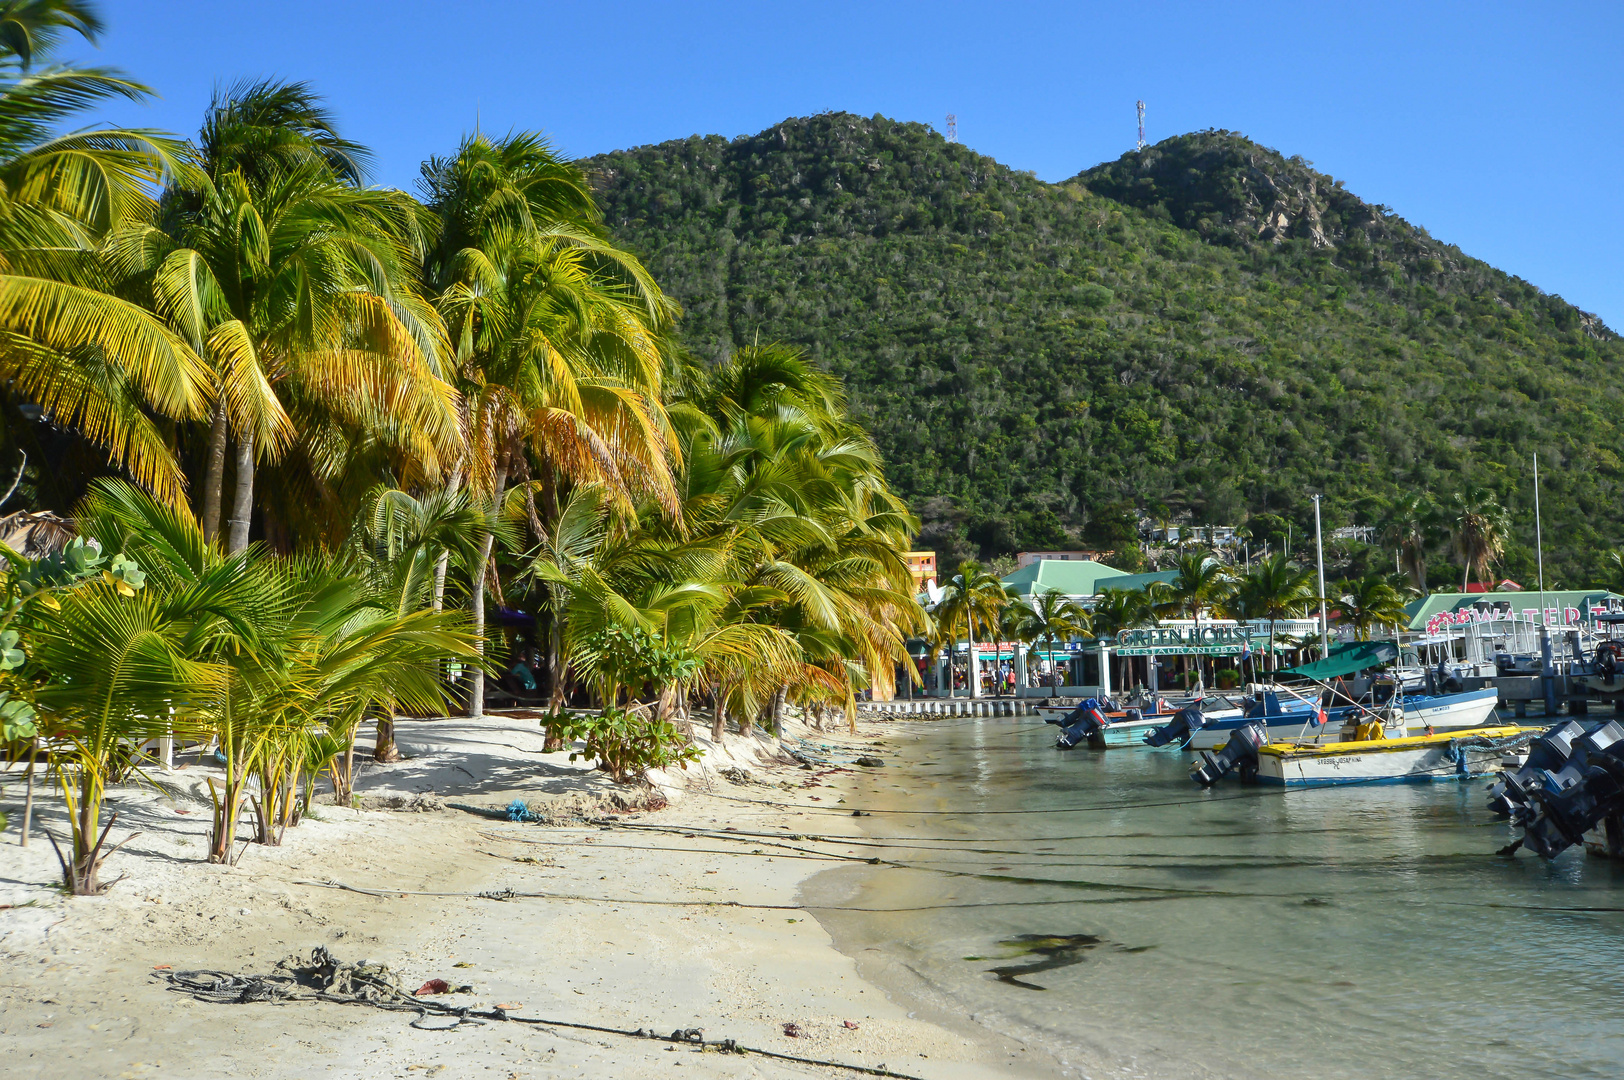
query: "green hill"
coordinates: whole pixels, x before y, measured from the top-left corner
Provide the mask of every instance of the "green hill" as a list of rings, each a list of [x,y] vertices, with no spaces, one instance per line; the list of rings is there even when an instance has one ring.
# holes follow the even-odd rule
[[[1541,450],[1548,572],[1570,582],[1598,575],[1602,548],[1624,538],[1619,431],[1624,344],[1595,318],[1430,236],[1378,205],[1365,203],[1304,163],[1224,131],[1182,135],[1051,185],[951,143],[922,125],[825,113],[744,138],[698,137],[604,155],[586,163],[598,174],[607,223],[685,307],[684,341],[704,359],[753,340],[797,342],[847,380],[856,410],[873,429],[895,482],[927,520],[927,542],[990,554],[1077,537],[1104,543],[1120,536],[1129,510],[1228,525],[1265,513],[1307,525],[1312,491],[1325,491],[1328,526],[1368,521],[1373,501],[1424,488],[1443,498],[1469,484],[1490,487],[1512,511],[1518,534],[1504,565],[1512,576],[1532,574],[1530,453]]]

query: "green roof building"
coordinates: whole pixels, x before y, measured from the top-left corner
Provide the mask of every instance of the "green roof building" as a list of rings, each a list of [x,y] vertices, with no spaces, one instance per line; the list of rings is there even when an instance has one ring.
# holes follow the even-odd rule
[[[1546,624],[1553,626],[1589,624],[1597,613],[1624,610],[1624,597],[1604,589],[1586,590],[1547,590],[1543,594],[1535,590],[1464,593],[1437,593],[1412,601],[1406,608],[1409,618],[1409,630],[1416,632],[1431,632],[1446,626],[1472,621],[1515,620],[1537,624],[1541,623],[1540,610],[1543,602]]]
[[[1084,600],[1096,597],[1103,588],[1140,589],[1152,581],[1170,581],[1176,575],[1173,571],[1145,574],[1131,574],[1092,560],[1044,560],[1036,561],[1002,578],[1002,582],[1020,596],[1028,598],[1035,594],[1057,592],[1073,599]]]

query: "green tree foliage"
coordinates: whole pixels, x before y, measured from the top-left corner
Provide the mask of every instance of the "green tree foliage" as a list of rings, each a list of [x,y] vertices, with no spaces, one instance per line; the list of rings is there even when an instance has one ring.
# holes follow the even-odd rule
[[[1352,520],[1358,499],[1486,487],[1513,515],[1510,555],[1532,547],[1530,449],[1545,448],[1544,499],[1551,575],[1577,579],[1599,571],[1598,553],[1624,532],[1624,460],[1619,453],[1624,344],[1595,318],[1430,236],[1308,166],[1225,131],[1182,135],[1054,185],[1012,170],[917,125],[838,113],[787,121],[753,137],[694,137],[593,158],[607,225],[685,308],[684,341],[708,361],[758,339],[795,342],[847,382],[853,410],[872,430],[893,482],[930,526],[930,499],[951,499],[966,534],[952,555],[998,555],[969,534],[973,521],[1047,510],[1097,544],[1115,531],[1095,520],[1123,502],[1225,524],[1269,512],[1305,531],[1311,491],[1323,491],[1328,524]]]

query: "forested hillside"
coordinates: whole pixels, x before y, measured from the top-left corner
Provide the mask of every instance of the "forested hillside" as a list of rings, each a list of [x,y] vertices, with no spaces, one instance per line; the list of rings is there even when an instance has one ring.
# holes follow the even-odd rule
[[[855,411],[874,431],[895,482],[945,546],[954,530],[985,553],[1060,542],[1062,530],[1100,543],[1119,538],[1128,510],[1234,525],[1265,512],[1307,525],[1313,490],[1326,492],[1327,525],[1373,520],[1383,499],[1422,489],[1443,499],[1472,484],[1492,489],[1511,511],[1516,533],[1503,567],[1514,576],[1532,574],[1531,452],[1540,450],[1549,571],[1569,581],[1599,574],[1601,550],[1624,536],[1619,435],[1624,345],[1597,320],[1360,199],[1308,165],[1224,131],[1180,136],[1050,185],[945,140],[924,125],[825,113],[744,138],[698,137],[592,158],[608,225],[685,307],[684,341],[707,361],[755,340],[795,342],[848,381]]]

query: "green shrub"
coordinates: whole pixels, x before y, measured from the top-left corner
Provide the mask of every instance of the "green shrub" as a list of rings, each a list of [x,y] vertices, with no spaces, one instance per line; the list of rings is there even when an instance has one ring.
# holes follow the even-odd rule
[[[608,708],[600,715],[567,712],[542,722],[551,734],[567,742],[582,741],[585,749],[570,753],[571,762],[583,755],[595,759],[598,767],[623,784],[640,778],[646,770],[676,764],[685,769],[688,762],[699,759],[699,750],[675,724],[619,708]]]

